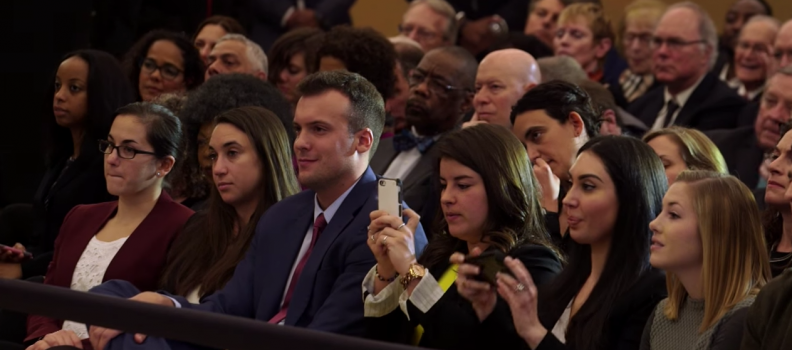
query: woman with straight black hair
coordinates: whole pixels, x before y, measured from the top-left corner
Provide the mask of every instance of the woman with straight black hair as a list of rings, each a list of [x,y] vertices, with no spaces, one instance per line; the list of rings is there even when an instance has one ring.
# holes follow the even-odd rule
[[[106,188],[101,155],[96,152],[98,139],[105,138],[114,119],[116,109],[134,101],[134,94],[117,60],[109,54],[94,50],[80,50],[65,55],[55,73],[49,94],[54,114],[45,121],[45,129],[47,154],[47,170],[34,197],[32,208],[27,204],[8,206],[0,215],[0,244],[14,245],[33,254],[34,260],[23,263],[0,258],[0,278],[26,278],[44,275],[51,260],[54,243],[66,214],[77,205],[104,202],[112,199]],[[28,221],[11,223],[15,230],[4,229],[13,221],[18,221],[26,216]]]
[[[204,80],[205,65],[198,51],[189,38],[181,34],[163,30],[154,30],[139,39],[126,55],[124,66],[129,81],[136,91],[138,101],[151,101],[163,93],[175,93],[189,91],[202,84]]]
[[[494,338],[511,336],[509,329],[515,329],[519,337],[510,348],[596,350],[603,349],[638,349],[644,325],[658,302],[666,297],[665,278],[662,272],[653,269],[649,263],[651,236],[649,224],[662,210],[662,199],[667,187],[667,181],[661,161],[649,146],[637,139],[615,136],[591,139],[580,149],[577,159],[570,170],[571,186],[563,202],[568,212],[570,243],[567,267],[554,281],[538,290],[529,273],[519,261],[507,258],[506,263],[515,277],[500,273],[498,279],[498,292],[510,306],[514,324],[498,324],[498,318],[484,320],[482,331]]]

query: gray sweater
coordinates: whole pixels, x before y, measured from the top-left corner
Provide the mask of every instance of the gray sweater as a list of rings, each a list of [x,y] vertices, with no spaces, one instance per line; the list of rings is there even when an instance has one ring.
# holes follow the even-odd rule
[[[674,321],[668,320],[665,316],[663,311],[668,299],[664,299],[657,305],[653,316],[649,318],[642,337],[640,350],[739,350],[748,307],[753,303],[755,297],[751,296],[742,301],[729,311],[711,327],[700,334],[699,329],[704,316],[704,301],[687,299],[680,310],[678,319]]]

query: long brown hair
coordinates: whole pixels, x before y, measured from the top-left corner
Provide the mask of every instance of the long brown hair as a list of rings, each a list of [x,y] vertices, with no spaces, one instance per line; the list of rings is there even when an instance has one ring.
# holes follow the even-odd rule
[[[197,215],[186,224],[170,251],[167,264],[163,277],[164,288],[178,295],[186,295],[196,288],[200,288],[201,295],[209,295],[222,288],[230,279],[236,266],[244,256],[253,237],[257,223],[266,210],[281,200],[299,191],[299,187],[293,170],[289,139],[283,126],[278,117],[268,110],[260,107],[242,107],[222,113],[214,120],[218,124],[230,124],[246,134],[254,146],[262,168],[262,175],[259,187],[261,197],[254,213],[246,226],[240,227],[236,235],[234,228],[238,223],[236,209],[223,201],[216,187],[212,187],[207,210]]]
[[[688,169],[693,170],[703,170],[717,172],[723,174],[729,174],[726,162],[718,148],[705,134],[698,130],[676,126],[671,127],[653,131],[647,134],[643,137],[643,141],[647,143],[656,138],[662,136],[667,136],[679,148],[681,157]]]
[[[704,316],[699,329],[699,334],[714,325],[723,315],[746,297],[757,294],[770,278],[769,260],[765,245],[759,211],[752,193],[743,183],[732,176],[710,171],[683,171],[677,178],[676,183],[686,183],[689,187],[694,209],[698,218],[698,230],[701,238],[703,251],[703,263],[701,276],[705,303]],[[675,274],[667,273],[668,300],[663,314],[670,320],[677,320],[680,309],[688,294]]]
[[[484,227],[482,240],[494,247],[506,253],[524,243],[542,245],[556,251],[545,228],[543,211],[539,200],[540,196],[539,187],[523,145],[508,129],[498,126],[482,124],[453,132],[443,138],[437,146],[440,154],[437,166],[439,170],[439,159],[452,159],[481,175],[486,191],[489,211]],[[447,262],[451,254],[461,249],[466,249],[465,242],[448,234],[448,225],[441,212],[438,211],[436,229],[441,232],[427,246],[420,260],[426,266],[430,268],[436,264]]]

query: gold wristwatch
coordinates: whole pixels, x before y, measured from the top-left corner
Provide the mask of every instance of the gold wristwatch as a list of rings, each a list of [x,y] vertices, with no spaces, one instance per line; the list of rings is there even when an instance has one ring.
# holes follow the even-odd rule
[[[405,275],[401,277],[401,283],[405,290],[408,286],[413,280],[419,279],[424,277],[426,272],[424,266],[417,263],[412,263],[409,267],[408,271]]]

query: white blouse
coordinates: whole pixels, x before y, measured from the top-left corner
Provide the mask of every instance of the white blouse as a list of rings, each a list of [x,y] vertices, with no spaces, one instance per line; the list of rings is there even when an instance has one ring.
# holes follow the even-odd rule
[[[558,320],[551,332],[561,343],[566,343],[566,337],[565,339],[567,329],[570,321],[571,315],[571,309],[574,299],[568,304],[561,316]]]
[[[92,288],[101,284],[107,269],[113,259],[129,237],[125,237],[111,242],[100,241],[94,236],[82,254],[75,267],[70,287],[73,290],[87,292]],[[70,321],[65,321],[61,329],[73,331],[80,339],[87,339],[89,336],[86,326],[83,324]]]

